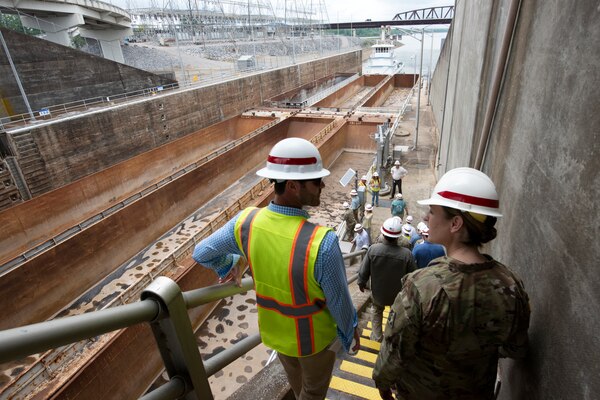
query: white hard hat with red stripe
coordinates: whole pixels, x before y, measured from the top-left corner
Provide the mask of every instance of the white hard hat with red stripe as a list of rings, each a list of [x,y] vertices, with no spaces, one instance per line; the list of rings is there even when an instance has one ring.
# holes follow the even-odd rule
[[[499,210],[499,198],[494,184],[488,176],[482,172],[473,168],[463,167],[450,170],[438,181],[429,199],[417,201],[421,205],[437,205],[444,206],[468,212],[489,216],[498,217],[503,217]]]
[[[402,232],[402,220],[397,217],[393,217],[385,220],[380,230],[383,235],[394,238],[401,236]]]
[[[307,180],[321,178],[331,174],[328,170],[323,168],[321,156],[315,145],[305,139],[297,138],[287,138],[277,143],[271,150],[267,160],[266,167],[257,171],[257,175],[270,179],[281,180]]]

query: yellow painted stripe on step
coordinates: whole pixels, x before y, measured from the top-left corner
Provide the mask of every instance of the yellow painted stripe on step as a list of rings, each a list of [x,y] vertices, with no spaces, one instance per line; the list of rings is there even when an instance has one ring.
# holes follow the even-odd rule
[[[340,365],[340,370],[370,379],[372,379],[372,372],[373,368],[354,363],[344,360]]]
[[[372,331],[369,329],[363,329],[361,333],[361,336],[368,338],[370,337]]]
[[[381,345],[379,342],[368,339],[361,339],[360,344],[362,349],[362,347],[363,347],[371,349],[378,351],[380,350]]]
[[[361,350],[360,349],[354,357],[371,363],[375,363],[377,356],[377,354],[372,353]]]
[[[382,322],[382,329],[386,329],[385,328],[387,324],[387,319],[384,319]],[[366,327],[369,329],[372,329],[372,322],[370,321],[369,320]]]
[[[330,388],[353,395],[359,397],[366,399],[376,400],[380,399],[379,392],[376,388],[370,387],[365,385],[339,378],[334,376],[331,381]]]

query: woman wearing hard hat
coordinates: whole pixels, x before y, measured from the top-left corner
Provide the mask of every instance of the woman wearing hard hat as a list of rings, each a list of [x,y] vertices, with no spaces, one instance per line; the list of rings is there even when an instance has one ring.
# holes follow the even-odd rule
[[[395,386],[401,399],[494,399],[498,357],[516,358],[525,356],[528,341],[529,307],[528,298],[521,281],[510,269],[480,251],[479,247],[496,237],[495,221],[501,216],[497,192],[493,183],[483,172],[470,168],[457,168],[446,173],[436,185],[430,198],[417,203],[428,206],[429,241],[444,245],[448,255],[432,261],[427,268],[416,271],[405,278],[402,290],[393,304],[380,353],[373,373],[373,377],[383,399],[393,399],[391,389]]]

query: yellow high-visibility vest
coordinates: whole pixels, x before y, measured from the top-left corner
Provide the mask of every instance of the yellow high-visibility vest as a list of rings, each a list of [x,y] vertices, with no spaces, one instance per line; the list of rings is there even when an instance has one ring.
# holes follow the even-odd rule
[[[259,328],[263,343],[267,346],[285,355],[296,357],[309,356],[322,350],[336,338],[336,324],[327,307],[324,294],[314,276],[314,267],[319,247],[329,228],[314,225],[301,216],[288,216],[277,213],[265,208],[247,208],[240,215],[235,226],[235,238],[238,246],[247,259],[253,275],[257,299]]]

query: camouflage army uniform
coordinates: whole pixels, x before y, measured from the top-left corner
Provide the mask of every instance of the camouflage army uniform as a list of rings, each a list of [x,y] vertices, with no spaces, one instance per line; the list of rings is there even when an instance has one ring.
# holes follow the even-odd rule
[[[345,233],[343,239],[349,241],[353,239],[354,233],[354,229],[356,222],[356,220],[354,216],[353,210],[347,208],[342,217],[343,221],[347,222],[346,223],[346,228]]]
[[[447,257],[437,258],[429,267],[407,275],[403,280],[403,289],[394,301],[384,334],[384,340],[372,375],[378,388],[387,389],[396,384],[400,399],[493,399],[498,357],[524,357],[527,348],[528,338],[527,333],[530,312],[528,298],[520,279],[505,266],[486,256],[490,261],[479,264],[464,264]]]

